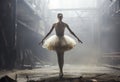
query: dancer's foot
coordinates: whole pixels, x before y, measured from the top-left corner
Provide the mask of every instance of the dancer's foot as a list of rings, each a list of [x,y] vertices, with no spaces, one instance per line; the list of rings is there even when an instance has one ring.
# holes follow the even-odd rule
[[[63,77],[63,73],[59,73],[59,77],[62,78]]]

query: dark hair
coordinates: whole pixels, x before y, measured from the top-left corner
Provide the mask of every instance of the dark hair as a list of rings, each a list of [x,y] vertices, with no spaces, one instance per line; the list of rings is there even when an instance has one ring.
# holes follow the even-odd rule
[[[62,13],[58,13],[57,16],[58,17],[63,17],[63,14]]]

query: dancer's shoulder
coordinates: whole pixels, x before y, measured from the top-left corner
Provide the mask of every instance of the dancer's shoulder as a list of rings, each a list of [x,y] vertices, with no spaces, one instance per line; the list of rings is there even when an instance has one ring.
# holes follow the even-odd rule
[[[67,27],[68,27],[68,24],[66,23],[63,24]]]
[[[53,23],[52,27],[53,26],[54,26],[58,23]]]

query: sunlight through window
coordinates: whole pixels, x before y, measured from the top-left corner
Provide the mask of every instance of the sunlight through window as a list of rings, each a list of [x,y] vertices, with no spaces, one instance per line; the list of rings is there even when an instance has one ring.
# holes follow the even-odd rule
[[[49,9],[60,9],[60,8],[64,9],[68,9],[71,8],[69,9],[74,8],[92,8],[96,7],[96,0],[49,0],[49,6],[48,4]]]

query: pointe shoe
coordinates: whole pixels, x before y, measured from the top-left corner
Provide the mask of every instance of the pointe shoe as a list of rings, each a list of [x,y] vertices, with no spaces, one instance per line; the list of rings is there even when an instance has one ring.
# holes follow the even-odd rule
[[[63,77],[63,73],[59,73],[59,77],[62,78]]]

